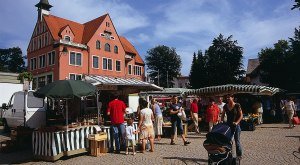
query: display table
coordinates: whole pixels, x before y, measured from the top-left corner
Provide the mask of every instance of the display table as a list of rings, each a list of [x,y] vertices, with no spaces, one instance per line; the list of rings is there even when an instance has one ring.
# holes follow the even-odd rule
[[[69,128],[68,130],[62,131],[48,132],[34,131],[32,137],[32,141],[33,155],[35,159],[39,159],[49,161],[53,161],[57,160],[63,156],[68,156],[81,153],[87,152],[89,147],[88,139],[87,139],[89,134],[94,134],[101,130],[99,126],[95,125],[89,126],[82,126],[74,128]]]

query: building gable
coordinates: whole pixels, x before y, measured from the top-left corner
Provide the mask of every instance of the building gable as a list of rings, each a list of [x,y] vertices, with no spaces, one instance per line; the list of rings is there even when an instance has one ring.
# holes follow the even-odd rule
[[[74,34],[70,26],[68,25],[64,26],[66,27],[62,27],[59,33],[59,35],[62,39],[66,39],[68,36],[70,39],[70,41],[73,41],[76,36]]]

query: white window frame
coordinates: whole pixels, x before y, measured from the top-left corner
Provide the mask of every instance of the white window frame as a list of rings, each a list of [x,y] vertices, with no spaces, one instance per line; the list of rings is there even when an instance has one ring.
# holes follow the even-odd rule
[[[121,72],[122,71],[121,67],[122,65],[121,60],[115,60],[115,68],[116,72]],[[117,70],[117,62],[120,62],[120,70]]]
[[[70,41],[71,43],[72,39],[69,35],[65,35],[64,38],[65,41]],[[69,37],[70,40],[66,40],[66,37]]]
[[[31,58],[30,61],[30,70],[36,70],[36,65],[37,61],[36,60],[38,58],[35,57],[33,58]],[[35,63],[34,62],[35,59]]]
[[[38,68],[45,68],[46,67],[47,59],[46,61],[46,56],[47,55],[43,54],[39,56],[38,61]],[[43,66],[41,66],[41,62],[42,60],[43,62],[42,58],[44,55],[45,60],[43,64]],[[40,60],[41,57],[41,61]]]
[[[73,66],[82,66],[83,62],[83,57],[82,59],[83,55],[82,57],[82,52],[80,52],[70,51],[69,54],[69,65]],[[70,56],[71,58],[71,53],[75,53],[75,64],[71,64],[70,62],[71,62]],[[81,64],[79,65],[77,63],[77,54],[81,54]]]
[[[105,57],[103,57],[102,60],[102,70],[104,70],[113,71],[113,59]],[[107,68],[105,69],[103,64],[104,60],[105,58],[107,60],[106,64]],[[111,64],[112,64],[111,70],[109,68],[108,61],[111,60]]]
[[[92,55],[92,68],[97,69],[101,68],[99,66],[99,58],[100,60],[99,56],[95,55]],[[97,57],[98,59],[98,67],[94,67],[94,57]]]
[[[48,61],[47,59],[48,64],[47,62],[48,66],[56,65],[55,64],[55,58],[56,54],[55,50],[48,52],[47,55],[48,59],[47,57]],[[54,55],[54,60],[53,57],[53,53]],[[50,57],[49,55],[50,53]]]
[[[69,79],[72,79],[70,77],[71,75],[75,75],[75,80],[77,80],[77,76],[81,76],[81,80],[82,78],[82,74],[70,73],[69,74]]]

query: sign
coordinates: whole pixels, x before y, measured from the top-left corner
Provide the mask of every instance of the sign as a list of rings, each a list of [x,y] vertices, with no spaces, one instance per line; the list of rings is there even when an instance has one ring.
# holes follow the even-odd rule
[[[97,89],[100,90],[117,90],[118,89],[116,85],[97,85]]]

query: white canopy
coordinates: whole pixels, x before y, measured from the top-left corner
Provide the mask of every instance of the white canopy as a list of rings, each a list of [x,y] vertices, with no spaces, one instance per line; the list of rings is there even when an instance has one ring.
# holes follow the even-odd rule
[[[214,96],[230,94],[245,93],[253,94],[258,95],[272,95],[278,92],[279,92],[279,88],[263,86],[255,85],[246,85],[230,84],[226,84],[228,85],[213,86],[196,89],[191,89],[188,91],[184,92],[184,95],[193,95]]]

